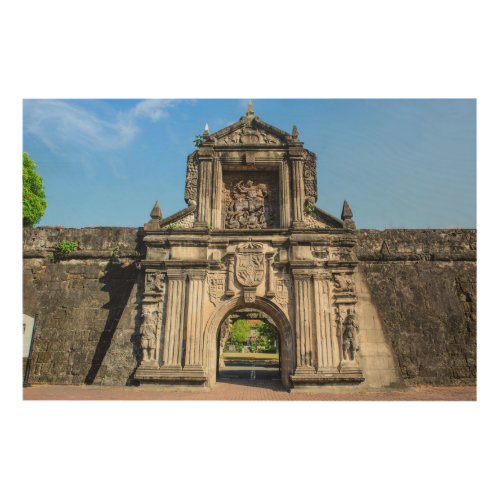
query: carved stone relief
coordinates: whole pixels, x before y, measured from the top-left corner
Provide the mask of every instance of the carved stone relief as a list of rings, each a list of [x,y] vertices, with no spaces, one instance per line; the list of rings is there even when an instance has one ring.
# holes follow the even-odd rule
[[[198,153],[196,152],[188,156],[186,177],[185,200],[188,205],[196,205],[197,201],[198,179]]]
[[[330,255],[329,247],[325,245],[315,245],[311,242],[311,252],[314,258],[321,260],[325,260],[329,259]]]
[[[321,220],[317,214],[313,213],[309,214],[310,213],[304,213],[303,218],[304,221],[306,225],[306,227],[311,228],[330,228],[331,226]]]
[[[145,280],[145,292],[155,294],[162,294],[165,289],[165,275],[162,273],[155,272],[153,273],[146,273]]]
[[[265,268],[265,262],[262,244],[253,242],[251,242],[238,245],[236,257],[236,276],[239,283],[245,287],[256,287],[261,283],[264,276]]]
[[[278,278],[276,281],[276,294],[274,299],[280,306],[284,308],[288,305],[291,289],[291,280],[288,276],[284,278]]]
[[[354,284],[353,279],[352,281],[352,276],[344,273],[334,273],[333,278],[334,288],[335,292],[350,293],[355,293]]]
[[[232,173],[226,173],[224,176],[224,188],[225,212],[224,217],[226,229],[257,229],[276,226],[278,217],[276,207],[277,194],[269,187],[271,184],[271,176],[262,173],[258,174],[256,173],[250,177],[250,174],[244,175]]]
[[[354,260],[352,249],[348,247],[332,247],[330,250],[330,258],[331,260],[335,260],[349,262]]]
[[[280,139],[269,133],[261,129],[257,129],[250,127],[244,127],[233,132],[219,139],[219,142],[229,145],[236,144],[272,144],[277,145],[281,144]]]
[[[221,272],[208,273],[208,288],[210,301],[216,306],[218,304],[225,292],[225,285],[226,277],[225,273]]]
[[[192,228],[194,224],[195,218],[194,212],[181,218],[176,221],[175,222],[177,228],[181,228],[185,229]]]
[[[306,150],[304,156],[304,178],[305,200],[313,204],[317,201],[317,189],[316,166],[316,157],[313,153]]]

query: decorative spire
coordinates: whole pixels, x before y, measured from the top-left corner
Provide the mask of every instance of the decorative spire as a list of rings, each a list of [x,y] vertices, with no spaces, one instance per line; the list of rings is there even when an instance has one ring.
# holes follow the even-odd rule
[[[347,201],[344,201],[341,217],[344,223],[344,227],[347,229],[354,229],[356,228],[355,224],[353,220],[353,214],[351,209]]]
[[[151,219],[154,220],[161,220],[162,218],[162,214],[159,202],[157,200],[150,214]]]
[[[255,117],[253,105],[251,99],[248,104],[247,110],[246,114],[247,118],[251,119]]]
[[[205,124],[204,133],[204,137],[208,137],[210,135],[209,130],[208,123]]]
[[[347,201],[344,201],[342,211],[341,219],[343,220],[348,219],[352,219],[353,215],[352,211]]]
[[[298,130],[296,126],[294,124],[292,132],[292,138],[295,140],[297,140],[299,136]]]

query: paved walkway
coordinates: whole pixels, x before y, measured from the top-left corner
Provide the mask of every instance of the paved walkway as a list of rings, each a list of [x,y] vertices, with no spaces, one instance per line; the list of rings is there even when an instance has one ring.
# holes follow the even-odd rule
[[[182,401],[193,400],[238,400],[307,401],[460,401],[476,401],[476,386],[414,386],[406,389],[378,390],[362,390],[346,392],[335,394],[323,392],[309,393],[289,393],[283,389],[280,382],[267,380],[236,381],[224,380],[217,383],[214,389],[209,392],[199,390],[186,392],[170,390],[157,386],[125,387],[73,386],[52,385],[27,387],[23,389],[24,400],[178,400]]]

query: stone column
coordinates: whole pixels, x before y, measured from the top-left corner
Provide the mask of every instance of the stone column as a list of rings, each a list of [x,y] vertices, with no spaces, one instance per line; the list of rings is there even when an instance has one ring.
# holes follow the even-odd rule
[[[276,295],[275,288],[275,281],[273,272],[273,268],[272,264],[275,253],[271,252],[266,254],[266,297],[273,297]]]
[[[329,371],[333,370],[334,362],[332,339],[334,340],[336,336],[332,336],[333,331],[331,323],[331,316],[328,293],[329,289],[329,285],[328,281],[330,276],[328,273],[317,273],[313,275],[314,301],[314,308],[315,328],[317,351],[317,357],[318,371]]]
[[[293,227],[304,227],[305,224],[303,218],[305,200],[303,162],[302,157],[297,157],[295,156],[291,158],[292,165],[293,183]]]
[[[293,270],[294,285],[295,307],[296,354],[297,371],[314,371],[314,366],[313,343],[312,335],[311,312],[310,271]]]
[[[225,296],[235,296],[234,279],[234,267],[235,257],[234,253],[227,253],[227,262],[228,266],[227,277],[226,289]]]
[[[205,295],[205,290],[206,270],[189,270],[188,275],[187,314],[186,321],[186,340],[185,361],[184,366],[188,368],[201,368],[202,362],[202,342],[203,312]]]
[[[290,188],[289,167],[288,162],[285,159],[280,166],[280,214],[281,228],[288,228],[290,225]]]
[[[213,185],[212,204],[212,219],[211,224],[214,229],[223,229],[222,218],[222,168],[221,161],[219,157],[215,157],[213,165]]]
[[[200,149],[199,175],[198,206],[197,220],[194,227],[205,228],[212,222],[211,211],[212,189],[212,181],[213,159],[204,151],[202,157],[202,150]]]
[[[163,357],[164,363],[163,368],[180,369],[182,361],[183,340],[185,309],[185,271],[177,269],[167,269],[167,293],[166,316]]]

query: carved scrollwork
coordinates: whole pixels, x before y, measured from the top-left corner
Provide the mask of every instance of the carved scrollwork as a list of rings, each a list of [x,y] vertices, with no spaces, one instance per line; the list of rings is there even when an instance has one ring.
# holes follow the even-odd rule
[[[153,294],[162,294],[165,289],[165,275],[162,273],[154,272],[152,273],[146,273],[145,282],[145,292]]]
[[[188,205],[196,205],[197,201],[198,189],[198,168],[199,170],[198,153],[196,152],[188,156],[187,169],[186,175],[185,200]]]
[[[316,155],[309,151],[305,150],[304,157],[304,182],[305,196],[306,200],[313,204],[317,201],[317,188],[316,165]]]
[[[219,139],[219,142],[227,145],[242,144],[259,144],[278,145],[282,143],[280,139],[272,134],[264,130],[246,126],[245,127],[237,130]]]

